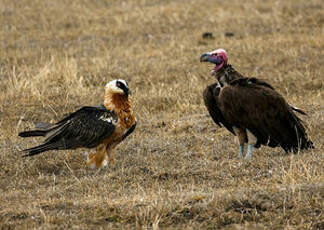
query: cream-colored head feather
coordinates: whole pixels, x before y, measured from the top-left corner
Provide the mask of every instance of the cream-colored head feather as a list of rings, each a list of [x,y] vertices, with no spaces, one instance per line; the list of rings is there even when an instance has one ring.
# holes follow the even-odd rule
[[[105,87],[106,92],[116,93],[119,94],[124,94],[124,92],[122,88],[118,87],[118,83],[121,84],[119,83],[126,85],[124,86],[128,87],[128,85],[126,81],[122,79],[115,79],[117,80],[113,80],[107,83]]]

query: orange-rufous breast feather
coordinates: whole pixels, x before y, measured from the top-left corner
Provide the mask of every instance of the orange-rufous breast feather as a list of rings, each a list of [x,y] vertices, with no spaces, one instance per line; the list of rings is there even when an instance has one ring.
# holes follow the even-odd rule
[[[105,104],[104,102],[105,107],[109,110],[113,110],[116,114],[119,120],[115,131],[115,138],[112,139],[122,137],[127,130],[133,125],[135,121],[135,117],[131,106],[131,102],[127,96],[122,94],[111,93],[107,93],[105,99]]]

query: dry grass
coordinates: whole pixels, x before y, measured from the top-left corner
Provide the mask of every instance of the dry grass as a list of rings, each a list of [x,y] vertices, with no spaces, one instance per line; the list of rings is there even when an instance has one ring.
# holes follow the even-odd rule
[[[324,5],[322,0],[270,1],[148,0],[134,1],[22,0],[18,1],[2,0],[0,4],[0,125],[0,225],[2,229],[25,228],[76,228],[221,229],[324,229],[324,164],[323,160],[324,110],[324,38]],[[262,148],[256,151],[252,162],[245,162],[237,159],[238,146],[229,133],[212,122],[202,102],[202,92],[205,86],[215,81],[209,74],[212,67],[198,62],[200,53],[220,47],[227,49],[231,62],[241,73],[266,79],[284,95],[289,102],[307,111],[309,116],[304,118],[316,149],[295,155],[287,155],[280,149]],[[117,148],[117,167],[94,171],[86,168],[80,150],[61,152],[51,151],[38,157],[22,159],[19,150],[37,144],[39,139],[21,140],[16,132],[33,127],[32,121],[55,121],[83,105],[96,105],[102,103],[104,83],[116,78],[125,78],[134,92],[133,98],[139,124],[133,135]],[[207,31],[213,32],[215,39],[203,40],[201,34]],[[232,37],[225,36],[226,31],[234,33]]]

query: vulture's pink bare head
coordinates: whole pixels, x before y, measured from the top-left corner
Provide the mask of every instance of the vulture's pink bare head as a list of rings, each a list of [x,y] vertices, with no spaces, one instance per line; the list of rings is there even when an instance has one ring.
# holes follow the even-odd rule
[[[223,66],[227,64],[228,57],[226,51],[223,49],[216,49],[216,50],[206,53],[202,54],[200,58],[200,61],[203,62],[209,62],[215,64],[215,66],[211,73],[213,75],[215,75]]]

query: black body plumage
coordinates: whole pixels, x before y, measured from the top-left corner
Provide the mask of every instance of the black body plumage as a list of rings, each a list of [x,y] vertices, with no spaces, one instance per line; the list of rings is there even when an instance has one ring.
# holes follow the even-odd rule
[[[24,150],[24,151],[29,153],[24,156],[32,156],[50,150],[55,150],[74,149],[82,147],[93,148],[97,146],[114,132],[116,123],[118,119],[114,112],[107,110],[104,106],[92,107],[88,107],[86,106],[69,115],[60,121],[46,129],[42,130],[37,130],[27,131],[19,133],[19,136],[23,137],[40,136],[46,137],[44,144]]]
[[[285,100],[271,85],[260,79],[252,78],[246,78],[241,76],[226,76],[235,80],[228,81],[226,86],[220,88],[218,84],[213,84],[207,87],[204,92],[204,101],[209,113],[216,124],[225,126],[230,132],[234,134],[233,127],[249,130],[257,139],[256,147],[263,145],[274,147],[281,146],[286,152],[291,151],[296,152],[300,149],[308,149],[314,147],[312,142],[308,139],[305,128],[301,120],[294,112],[305,114],[305,112],[297,108],[290,106]],[[232,70],[233,73],[237,72]]]

